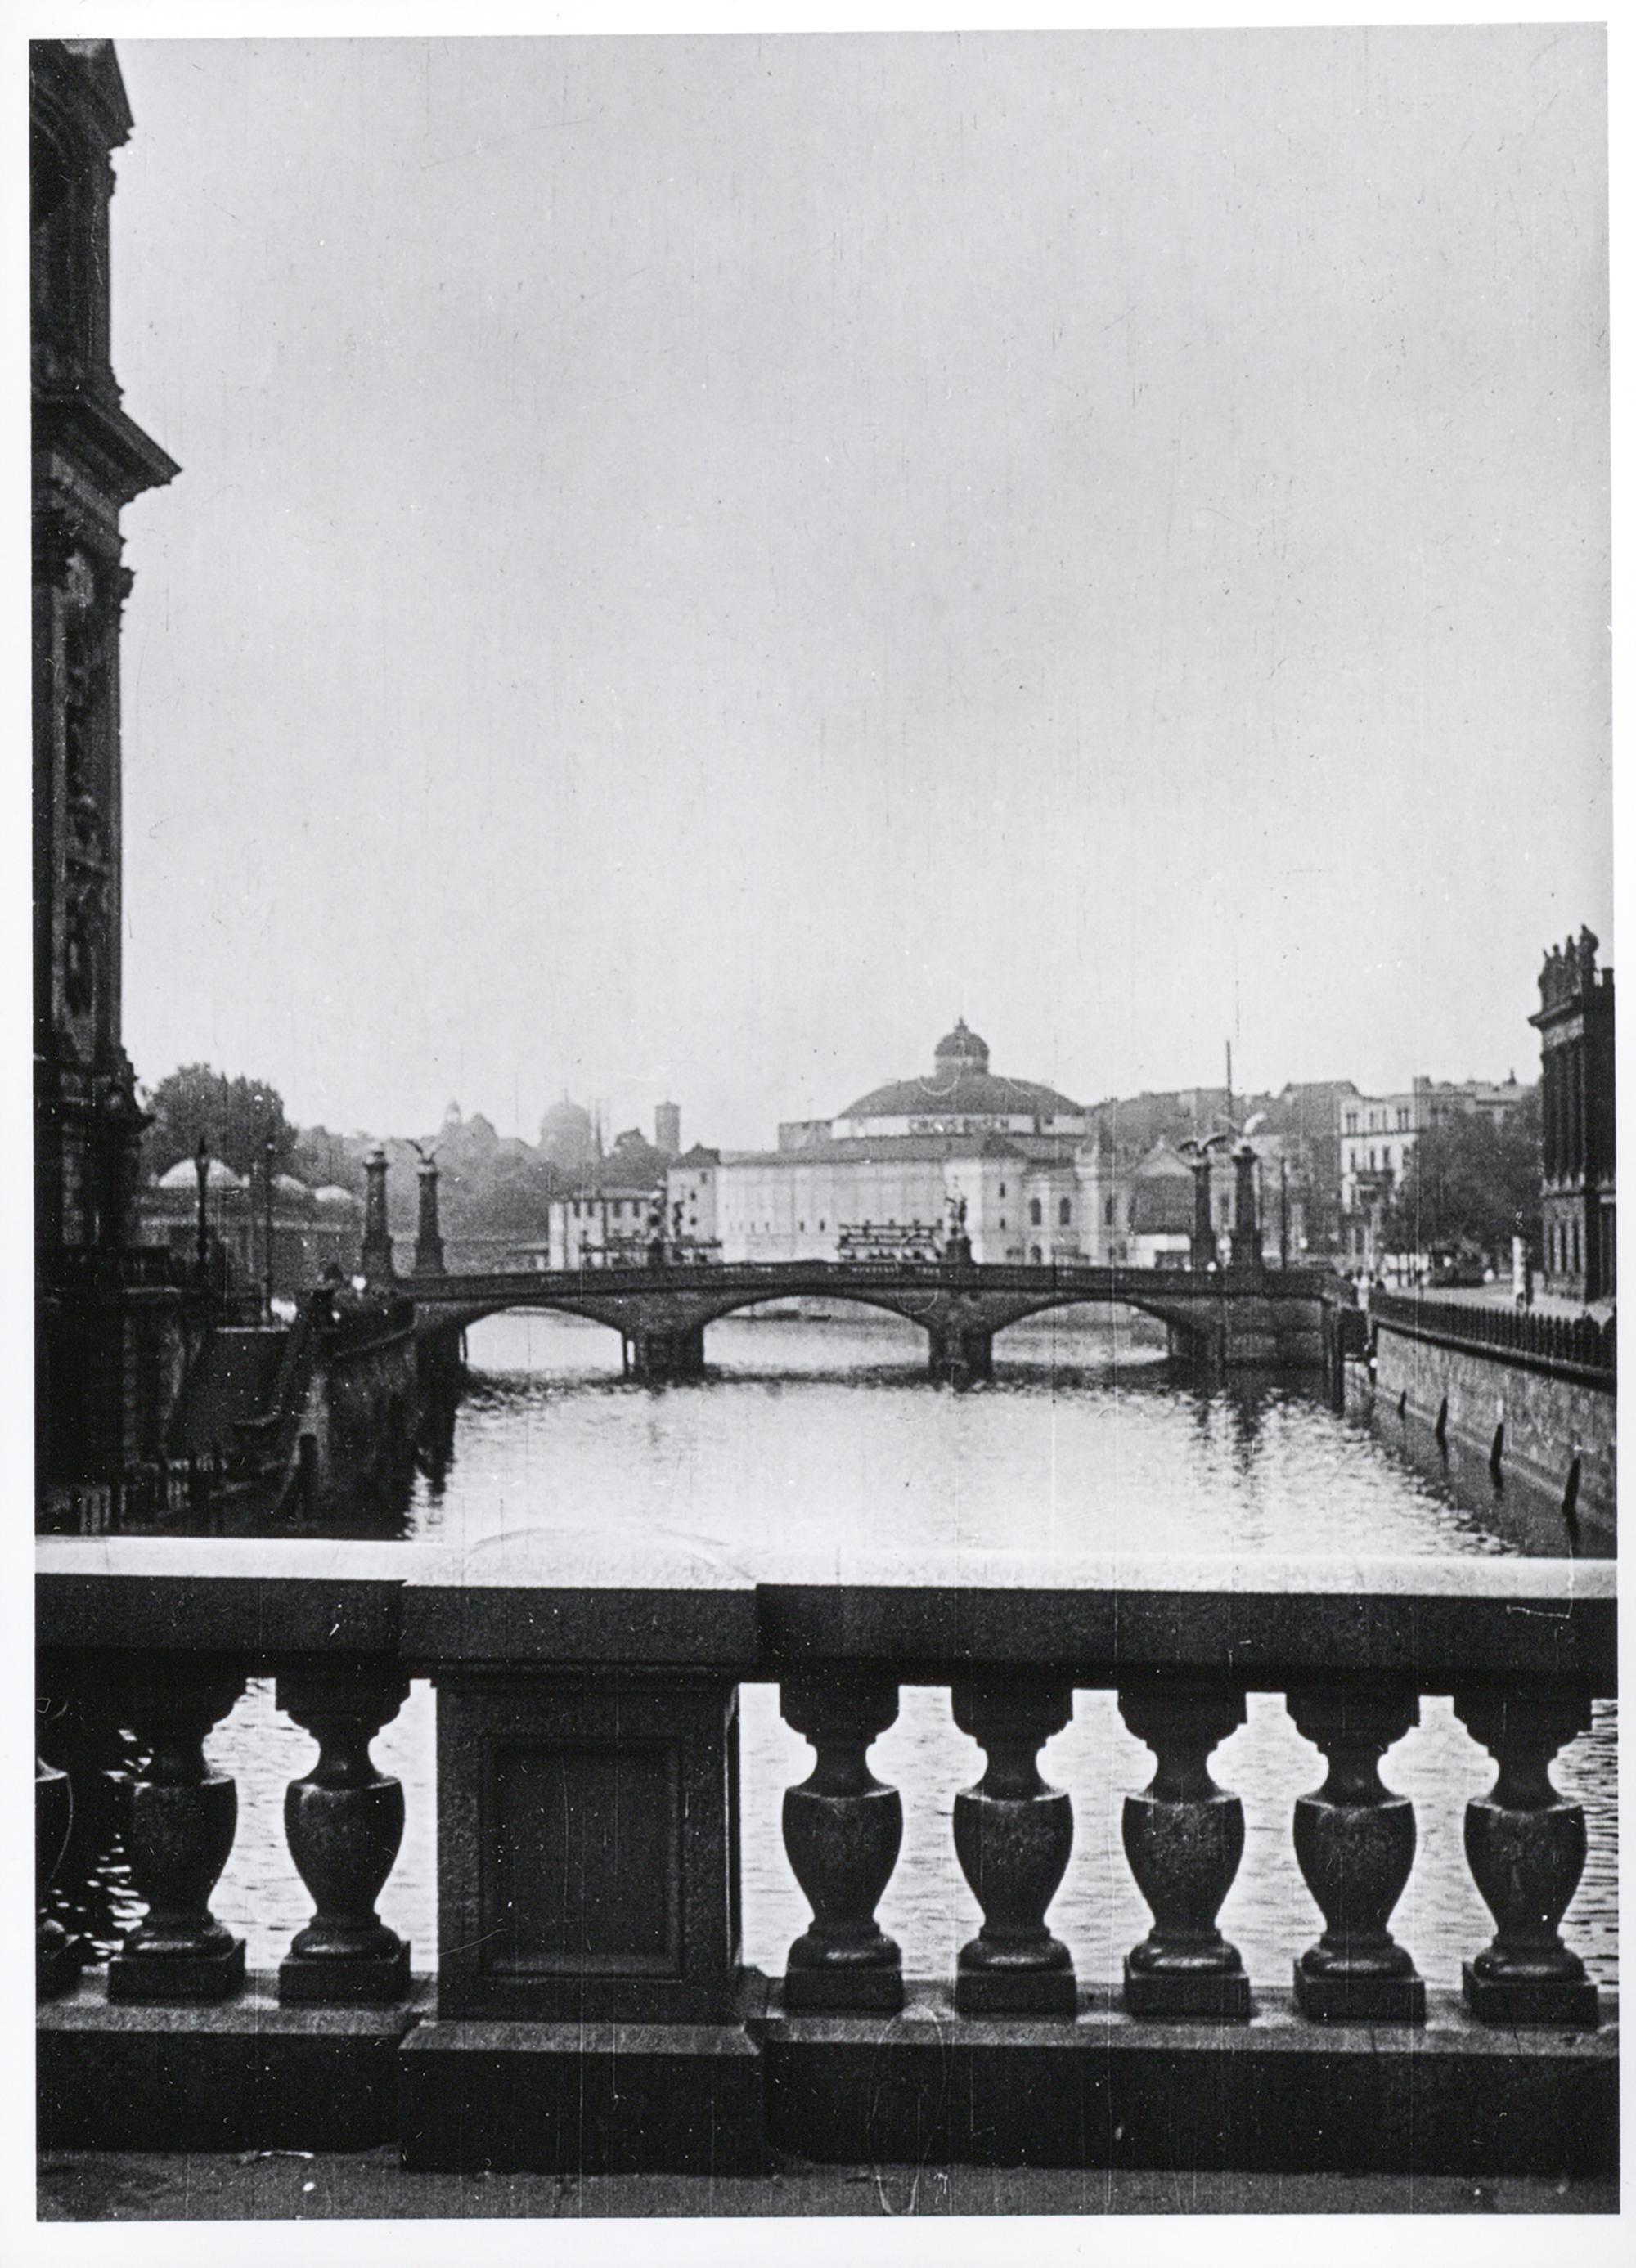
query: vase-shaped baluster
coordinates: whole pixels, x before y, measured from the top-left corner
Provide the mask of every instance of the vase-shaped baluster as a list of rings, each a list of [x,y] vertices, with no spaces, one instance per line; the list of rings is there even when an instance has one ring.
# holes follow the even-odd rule
[[[813,1911],[813,1922],[790,1948],[784,1991],[785,2008],[894,2012],[903,2005],[901,1949],[876,1922],[874,1911],[890,1879],[901,1847],[903,1817],[899,1793],[874,1778],[866,1762],[869,1746],[896,1719],[897,1688],[888,1682],[859,1675],[850,1679],[786,1682],[779,1695],[785,1719],[814,1747],[815,1761],[810,1778],[785,1793],[783,1837],[792,1870]]]
[[[111,2001],[158,2004],[223,2000],[234,1995],[244,1983],[244,1940],[228,1931],[210,1912],[209,1899],[231,1853],[237,1822],[237,1788],[232,1778],[208,1765],[203,1742],[244,1692],[245,1678],[190,1661],[139,1670],[131,1687],[130,1716],[148,1760],[129,1785],[126,1836],[133,1885],[148,1911],[109,1965],[108,1995]]]
[[[1411,1691],[1336,1683],[1291,1692],[1287,1705],[1298,1731],[1323,1752],[1330,1767],[1323,1786],[1295,1802],[1293,1838],[1301,1871],[1325,1920],[1323,1933],[1294,1963],[1294,1998],[1302,2014],[1319,2021],[1420,2022],[1425,2017],[1425,1987],[1409,1952],[1393,1939],[1388,1922],[1413,1868],[1417,1837],[1412,1804],[1383,1786],[1377,1771],[1382,1756],[1419,1720],[1419,1697]]]
[[[1240,1954],[1217,1927],[1217,1916],[1235,1876],[1243,1850],[1244,1823],[1240,1799],[1217,1786],[1207,1770],[1210,1753],[1245,1720],[1243,1690],[1202,1680],[1156,1678],[1119,1689],[1119,1711],[1131,1731],[1155,1754],[1155,1775],[1146,1789],[1126,1797],[1123,1818],[1124,1845],[1133,1875],[1154,1917],[1151,1930],[1124,1959],[1124,2001],[1131,2014],[1146,2019],[1243,2020],[1250,2014],[1250,1992]]]
[[[399,1779],[379,1771],[369,1754],[370,1742],[396,1713],[408,1690],[407,1682],[394,1674],[323,1670],[278,1679],[276,1704],[319,1742],[320,1756],[309,1774],[289,1784],[285,1800],[285,1829],[291,1853],[316,1907],[313,1919],[297,1933],[279,1970],[279,1998],[289,2003],[380,2005],[402,1999],[409,1987],[409,1948],[380,1918],[375,1905],[397,1856],[404,1828],[404,1794]]]
[[[1046,1926],[1044,1915],[1064,1877],[1073,1840],[1071,1798],[1046,1783],[1038,1772],[1038,1750],[1072,1718],[1072,1688],[1056,1683],[974,1680],[957,1683],[952,1691],[954,1721],[986,1751],[986,1771],[976,1786],[954,1797],[954,1830],[957,1858],[984,1917],[982,1929],[957,1956],[956,2005],[962,2014],[1074,2015],[1077,1984],[1069,1950]]]
[[[1486,1690],[1455,1694],[1455,1712],[1498,1764],[1492,1790],[1467,1804],[1464,1845],[1472,1875],[1497,1924],[1492,1944],[1463,1966],[1466,2003],[1481,2021],[1502,2024],[1595,2027],[1599,1995],[1581,1959],[1560,1938],[1560,1923],[1584,1870],[1587,1844],[1583,1806],[1562,1797],[1551,1780],[1550,1765],[1559,1750],[1591,1724],[1588,1697],[1573,1692]]]

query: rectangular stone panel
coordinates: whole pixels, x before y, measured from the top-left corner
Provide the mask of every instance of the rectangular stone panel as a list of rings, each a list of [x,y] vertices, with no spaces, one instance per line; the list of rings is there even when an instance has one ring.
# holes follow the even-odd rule
[[[739,1982],[736,1686],[719,1676],[662,1672],[541,1675],[446,1668],[438,1678],[439,2012],[443,2016],[652,2023],[726,2021]]]
[[[493,1876],[505,1932],[492,1956],[495,1973],[638,1974],[681,1974],[681,1759],[677,1742],[501,1747],[494,1756],[490,1800],[497,1825]]]

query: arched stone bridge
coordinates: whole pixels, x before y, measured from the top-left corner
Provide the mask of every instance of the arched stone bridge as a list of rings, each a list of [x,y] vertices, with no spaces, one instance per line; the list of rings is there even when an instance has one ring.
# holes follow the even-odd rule
[[[1212,1368],[1265,1364],[1314,1368],[1323,1365],[1322,1281],[1312,1275],[1258,1269],[1182,1272],[1099,1267],[813,1261],[698,1266],[667,1263],[568,1271],[510,1271],[480,1275],[421,1272],[402,1282],[416,1306],[416,1330],[431,1352],[487,1314],[507,1310],[544,1309],[580,1314],[620,1331],[630,1375],[657,1381],[703,1375],[704,1328],[720,1316],[771,1300],[811,1298],[871,1306],[902,1316],[926,1330],[932,1375],[959,1383],[990,1376],[995,1333],[1028,1315],[1080,1303],[1129,1306],[1165,1322],[1173,1350]]]

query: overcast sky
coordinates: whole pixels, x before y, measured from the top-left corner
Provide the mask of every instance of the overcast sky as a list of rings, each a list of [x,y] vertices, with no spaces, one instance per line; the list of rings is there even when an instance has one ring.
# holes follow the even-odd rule
[[[991,1041],[995,1066],[1086,1098],[1219,1079],[1227,1037],[1241,1085],[1532,1073],[1540,950],[1587,919],[1610,947],[1603,44],[1594,26],[1420,31],[565,40],[121,42],[136,131],[116,162],[114,351],[129,405],[184,468],[126,515],[136,588],[125,615],[126,1041],[146,1080],[189,1058],[272,1079],[298,1119],[410,1132],[436,1123],[450,1096],[527,1135],[564,1086],[628,1124],[673,1094],[689,1138],[744,1145],[919,1065],[958,1012]]]

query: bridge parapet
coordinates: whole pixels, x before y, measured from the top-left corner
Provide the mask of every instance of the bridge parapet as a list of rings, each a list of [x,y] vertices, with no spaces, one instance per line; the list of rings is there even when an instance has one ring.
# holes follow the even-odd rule
[[[48,1696],[95,1692],[137,1727],[151,1760],[132,1787],[128,1839],[134,1886],[148,1910],[99,1991],[45,1933],[41,2035],[47,2140],[63,2146],[337,2147],[397,2138],[409,2164],[748,2169],[770,2147],[852,2161],[937,2154],[998,2162],[1370,2169],[1460,2171],[1603,2170],[1615,2148],[1612,2011],[1559,1930],[1584,1860],[1584,1813],[1550,1785],[1550,1762],[1616,1687],[1612,1569],[1560,1561],[1139,1563],[1065,1557],[1023,1584],[1004,1555],[823,1580],[791,1557],[763,1583],[705,1555],[645,1554],[641,1567],[543,1535],[457,1557],[424,1546],[46,1542],[39,1545],[38,1620]],[[1153,1918],[1115,1996],[1083,1986],[1047,1918],[1074,1838],[1074,1799],[1039,1779],[1038,1751],[1087,1688],[1110,1690],[1156,1766],[1124,1807],[1124,1849]],[[243,1948],[209,1910],[232,1837],[233,1790],[204,1748],[249,1675],[266,1675],[321,1753],[286,1807],[291,1858],[320,1909],[271,1981],[243,1980]],[[954,1847],[984,1920],[938,1982],[949,1948],[894,1945],[874,1917],[896,1858],[901,1814],[867,1765],[905,1683],[945,1687],[988,1767],[955,1804]],[[1279,1692],[1330,1774],[1293,1808],[1295,1854],[1325,1924],[1283,1978],[1250,1978],[1217,1919],[1245,1849],[1242,1810],[1206,1769],[1254,1690]],[[1467,1808],[1466,1850],[1497,1927],[1456,1978],[1423,1977],[1389,1925],[1413,1864],[1413,1810],[1376,1773],[1428,1694],[1446,1694],[1500,1772]],[[740,1961],[737,1693],[744,1681],[772,1682],[817,1763],[785,1805],[785,1850],[814,1915],[771,1987]],[[376,1910],[402,1830],[402,1791],[369,1763],[368,1742],[416,1677],[438,1687],[438,1948],[434,2001]],[[47,1872],[65,1829],[58,1782],[43,1778]]]

